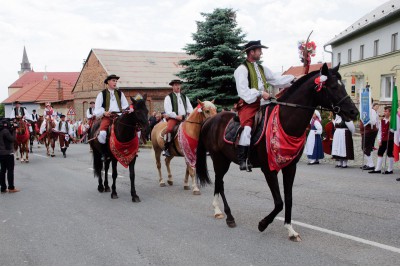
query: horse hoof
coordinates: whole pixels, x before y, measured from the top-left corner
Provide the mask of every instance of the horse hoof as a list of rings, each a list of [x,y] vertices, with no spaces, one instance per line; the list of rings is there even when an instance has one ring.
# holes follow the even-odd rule
[[[215,219],[223,219],[224,217],[225,216],[221,213],[216,214],[214,215]]]
[[[101,194],[102,193],[104,192],[104,187],[102,186],[98,186],[98,190]]]
[[[51,155],[51,157],[55,157],[55,155]]]
[[[184,186],[184,190],[190,190],[190,186]]]
[[[138,196],[134,196],[133,198],[132,196],[132,202],[139,203],[137,202],[141,202],[140,198]]]
[[[16,160],[19,160],[19,157],[17,157]]]
[[[266,224],[261,221],[258,226],[258,230],[261,232],[265,231],[265,230],[268,226],[268,224]]]
[[[24,161],[27,163],[29,163],[29,160]]]
[[[105,187],[104,191],[107,192],[111,192],[110,187]]]
[[[229,221],[227,220],[226,222],[228,226],[228,227],[233,228],[237,227],[236,226],[236,224],[234,220],[233,221]]]
[[[193,191],[193,195],[201,195],[201,192],[199,191]]]
[[[165,187],[166,186],[164,182],[162,182],[161,184],[160,182],[160,187]]]
[[[115,193],[116,194],[111,194],[111,198],[114,199],[118,199],[118,195]]]
[[[167,181],[167,182],[171,187],[173,185],[173,181]]]
[[[301,242],[302,240],[300,236],[301,235],[296,235],[298,236],[290,236],[289,239],[290,241],[297,242]]]

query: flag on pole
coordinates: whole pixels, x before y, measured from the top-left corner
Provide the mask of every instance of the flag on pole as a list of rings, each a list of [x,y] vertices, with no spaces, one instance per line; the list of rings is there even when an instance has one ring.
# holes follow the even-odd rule
[[[368,88],[364,88],[360,89],[360,118],[364,126],[368,124],[370,122],[371,96],[370,92],[370,88],[366,87]]]
[[[393,89],[392,105],[391,109],[390,126],[390,130],[395,132],[394,133],[394,146],[393,150],[394,160],[395,162],[399,161],[400,145],[399,138],[400,140],[400,129],[398,129],[400,123],[399,122],[399,118],[397,114],[398,112],[398,97],[397,86],[394,86]]]

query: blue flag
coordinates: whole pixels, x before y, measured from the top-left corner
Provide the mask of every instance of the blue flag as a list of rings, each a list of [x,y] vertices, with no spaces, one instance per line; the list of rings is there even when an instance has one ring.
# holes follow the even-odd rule
[[[362,88],[364,89],[360,89],[360,119],[364,125],[367,125],[370,121],[370,117],[371,99],[370,88]]]

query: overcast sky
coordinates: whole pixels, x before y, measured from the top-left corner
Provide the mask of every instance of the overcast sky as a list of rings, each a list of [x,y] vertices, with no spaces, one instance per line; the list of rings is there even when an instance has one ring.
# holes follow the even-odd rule
[[[313,30],[311,38],[317,45],[317,56],[311,59],[313,64],[319,61],[331,62],[330,55],[323,52],[323,45],[357,20],[381,4],[379,0],[309,0],[305,1],[293,0],[162,0],[51,0],[16,0],[8,1],[2,0],[0,10],[0,102],[8,97],[8,86],[18,79],[24,44],[33,70],[39,72],[71,71],[81,72],[83,60],[87,58],[91,48],[184,52],[182,48],[188,43],[193,43],[192,34],[196,32],[196,21],[204,21],[201,12],[210,13],[216,8],[231,8],[237,11],[238,26],[247,34],[246,40],[259,40],[270,49],[264,50],[263,63],[276,73],[301,64],[298,57],[297,42],[303,39]]]

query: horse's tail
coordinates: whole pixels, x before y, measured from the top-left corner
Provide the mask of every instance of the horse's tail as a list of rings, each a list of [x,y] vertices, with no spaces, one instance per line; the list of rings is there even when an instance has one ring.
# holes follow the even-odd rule
[[[101,153],[96,150],[97,149],[93,147],[92,149],[93,159],[93,168],[94,176],[97,177],[101,177],[101,172],[103,168],[103,163],[101,159]]]
[[[198,183],[200,183],[201,186],[205,186],[206,184],[210,184],[212,183],[210,179],[207,167],[207,153],[203,140],[201,132],[200,133],[199,141],[198,143],[196,155],[196,175]]]

